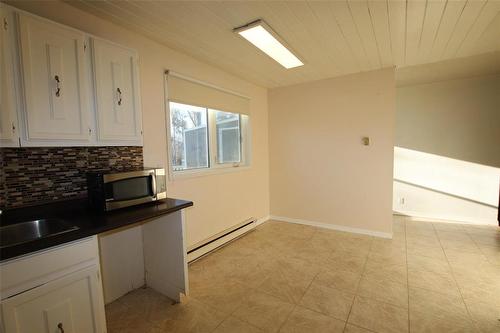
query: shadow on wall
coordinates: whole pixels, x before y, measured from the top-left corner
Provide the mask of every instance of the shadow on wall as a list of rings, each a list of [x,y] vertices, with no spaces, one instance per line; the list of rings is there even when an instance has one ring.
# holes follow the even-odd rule
[[[499,199],[500,175],[500,168],[493,167],[399,147],[394,147],[394,181],[393,210],[406,215],[428,218],[449,220],[480,224],[497,224],[497,212]]]
[[[469,162],[500,168],[500,93],[500,74],[451,80],[408,86],[398,87],[397,91],[395,139],[395,146],[429,153]]]

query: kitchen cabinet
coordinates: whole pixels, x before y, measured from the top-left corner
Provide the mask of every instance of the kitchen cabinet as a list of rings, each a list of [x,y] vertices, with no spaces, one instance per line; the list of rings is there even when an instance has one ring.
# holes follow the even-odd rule
[[[2,44],[1,57],[1,90],[0,143],[5,146],[142,146],[142,116],[139,89],[138,56],[136,51],[90,35],[84,32],[15,9],[1,3],[2,20],[5,12],[16,18],[15,24],[3,24],[1,39]]]
[[[98,38],[92,38],[92,59],[96,102],[97,140],[101,143],[107,143],[111,144],[124,143],[131,145],[142,145],[142,124],[140,108],[137,66],[137,52]]]
[[[0,283],[1,311],[0,332],[8,333],[37,332],[63,332],[57,327],[61,322],[64,332],[106,332],[106,328],[97,236],[93,236],[0,262]]]
[[[34,332],[45,333],[63,332],[67,333],[86,332],[105,332],[105,327],[101,324],[98,302],[100,289],[99,278],[99,270],[97,264],[87,268],[68,275],[10,298],[2,302],[2,313],[6,333],[14,332],[21,333],[30,333]]]
[[[6,147],[19,146],[18,122],[17,117],[15,87],[13,59],[13,37],[12,33],[13,25],[13,20],[12,13],[6,9],[0,4],[1,31],[0,34],[0,110],[3,110],[0,113],[0,147]]]
[[[90,142],[92,129],[88,97],[86,90],[86,84],[84,63],[85,49],[85,33],[27,14],[19,13],[19,33],[22,75],[24,86],[24,112],[22,113],[25,130],[22,140],[24,146],[51,145],[64,145],[85,144]]]

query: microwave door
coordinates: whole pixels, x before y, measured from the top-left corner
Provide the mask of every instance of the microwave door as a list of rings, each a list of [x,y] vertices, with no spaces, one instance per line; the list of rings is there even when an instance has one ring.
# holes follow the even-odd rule
[[[116,179],[116,180],[109,181],[105,184],[106,190],[106,208],[110,210],[129,206],[154,201],[156,198],[156,184],[154,174],[148,173],[133,177]]]

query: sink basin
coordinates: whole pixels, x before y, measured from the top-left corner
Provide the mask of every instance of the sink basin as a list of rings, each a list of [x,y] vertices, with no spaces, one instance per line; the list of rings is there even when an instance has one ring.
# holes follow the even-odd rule
[[[0,248],[6,247],[31,241],[37,239],[49,237],[72,231],[79,229],[78,227],[67,223],[65,221],[58,219],[42,219],[38,220],[28,221],[0,227]]]

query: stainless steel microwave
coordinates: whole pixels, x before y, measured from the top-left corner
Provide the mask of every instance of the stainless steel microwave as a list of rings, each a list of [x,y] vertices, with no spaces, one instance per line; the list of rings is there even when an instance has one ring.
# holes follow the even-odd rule
[[[87,185],[89,202],[92,208],[102,211],[108,211],[141,204],[159,200],[166,198],[166,179],[165,170],[160,168],[146,168],[138,171],[120,172],[92,172],[87,174]]]

